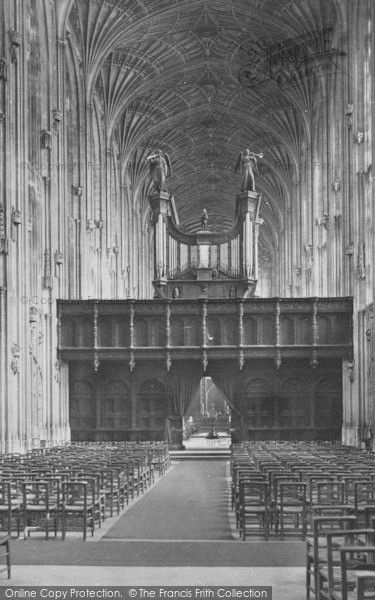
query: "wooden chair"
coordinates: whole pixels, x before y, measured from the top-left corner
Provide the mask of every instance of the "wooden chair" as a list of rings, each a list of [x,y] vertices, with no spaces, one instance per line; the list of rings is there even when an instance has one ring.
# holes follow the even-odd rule
[[[357,516],[360,522],[364,525],[365,519],[365,511],[366,507],[375,505],[375,481],[358,481],[354,483],[354,505]]]
[[[167,462],[164,449],[162,448],[155,448],[152,452],[152,456],[151,463],[153,467],[153,468],[158,470],[158,475],[161,476],[166,472],[167,468]]]
[[[358,476],[358,474],[352,473],[350,474],[346,474],[341,477],[341,481],[344,483],[345,491],[345,502],[348,504],[355,504],[355,484],[367,481],[369,481],[369,478],[365,476]]]
[[[106,491],[101,488],[101,477],[99,472],[95,474],[90,471],[86,471],[80,472],[76,472],[75,477],[71,479],[81,480],[93,483],[94,495],[95,515],[98,515],[98,520],[97,518],[99,529],[101,526],[101,522],[105,520],[106,516]]]
[[[363,511],[364,513],[364,526],[367,528],[375,528],[375,505],[369,505],[365,506]]]
[[[375,600],[375,571],[365,571],[361,572],[355,571],[354,573],[356,580],[355,586],[357,594],[356,595],[356,600]]]
[[[236,485],[237,489],[234,501],[234,507],[236,523],[236,527],[239,527],[240,512],[241,500],[240,494],[241,484],[246,482],[250,484],[259,483],[266,483],[265,476],[255,471],[246,473],[241,472],[238,476]]]
[[[145,456],[136,455],[131,457],[129,461],[130,465],[130,471],[132,476],[134,489],[137,493],[138,497],[140,493],[144,493],[148,486],[148,475],[147,460]]]
[[[12,519],[13,517],[17,518],[19,515],[19,511],[21,506],[21,502],[19,497],[13,497],[13,490],[12,485],[10,481],[0,481],[0,520],[2,528],[7,532],[9,537],[11,536],[12,528]]]
[[[318,481],[317,484],[316,496],[316,500],[314,504],[317,506],[324,506],[343,505],[345,502],[345,486],[344,482],[338,481]]]
[[[295,535],[300,532],[302,539],[305,539],[307,524],[306,499],[307,483],[292,481],[281,481],[279,488],[279,495],[275,507],[276,533],[280,533],[282,541],[286,535],[289,534]]]
[[[118,478],[118,484],[120,491],[120,501],[123,506],[126,498],[126,504],[128,504],[130,500],[134,500],[134,489],[131,468],[129,462],[123,459],[121,460],[111,460],[107,466],[115,471]]]
[[[155,467],[153,461],[153,453],[149,450],[148,449],[146,456],[146,475],[147,487],[154,483],[155,479]]]
[[[240,483],[239,502],[239,530],[240,536],[244,542],[249,534],[254,534],[263,535],[266,540],[268,539],[270,526],[270,491],[268,483],[255,481],[251,482],[245,480]]]
[[[83,532],[83,540],[86,540],[87,529],[91,529],[91,535],[94,536],[95,527],[95,523],[97,519],[96,513],[95,494],[95,483],[93,479],[90,481],[66,481],[62,482],[62,510],[61,514],[62,520],[62,539],[65,539],[68,526],[68,518],[73,526],[74,521],[78,522],[80,528]]]
[[[332,600],[348,600],[349,592],[355,589],[356,573],[361,566],[364,572],[373,571],[375,572],[375,564],[374,560],[375,550],[375,546],[363,546],[359,548],[356,546],[346,546],[340,548],[341,580],[338,588],[334,587],[331,593]],[[361,563],[358,565],[353,565],[353,557],[358,556],[361,561],[365,558],[365,562]]]
[[[272,472],[270,475],[270,480],[271,490],[273,497],[274,502],[277,503],[278,499],[280,484],[283,482],[300,482],[300,477],[298,473],[278,472]]]
[[[317,598],[316,590],[318,589],[318,574],[319,568],[327,563],[327,542],[326,533],[334,530],[353,529],[357,523],[357,518],[353,515],[351,516],[330,516],[314,517],[312,523],[312,536],[306,538],[306,596],[308,600],[313,592]]]
[[[375,531],[371,529],[350,529],[352,530],[327,532],[327,560],[326,565],[320,567],[318,574],[318,597],[322,599],[332,600],[334,590],[339,596],[341,592],[342,579],[340,553],[344,547],[349,547],[357,549],[350,556],[350,560],[346,562],[346,568],[351,570],[358,569],[362,570],[367,568],[372,569],[372,566],[368,564],[365,554],[361,553],[362,548],[374,544],[375,535]],[[352,572],[350,576],[351,584],[355,580]]]
[[[345,503],[345,483],[342,481],[317,481],[316,486],[315,501],[310,508],[311,517],[325,516],[344,516],[356,513],[354,505]]]
[[[130,491],[129,480],[127,474],[121,467],[111,467],[114,471],[115,475],[114,484],[114,495],[118,497],[120,508],[125,509],[125,502],[128,506],[130,497],[131,489]]]
[[[104,496],[105,512],[108,508],[110,517],[113,517],[114,506],[117,505],[117,515],[120,511],[120,502],[119,496],[115,494],[115,483],[116,479],[114,470],[109,468],[100,468],[99,472],[100,480],[100,493]]]
[[[49,539],[50,522],[53,520],[55,536],[57,535],[57,516],[59,508],[59,498],[54,499],[53,503],[50,502],[50,484],[45,481],[27,481],[23,483],[23,499],[22,506],[23,522],[24,540],[30,535],[30,531],[44,529],[46,538]]]
[[[12,578],[11,577],[11,563],[10,542],[10,535],[0,538],[0,548],[1,546],[0,554],[0,558],[5,559],[5,565],[2,564],[0,567],[0,572],[7,572],[8,579]]]
[[[232,474],[231,487],[231,494],[232,510],[235,506],[236,500],[239,494],[239,480],[247,474],[256,473],[254,474],[260,475],[259,473],[249,461],[248,457],[245,462],[237,462],[234,464],[232,464],[232,468],[231,470]],[[262,473],[261,477],[264,479],[264,475]]]
[[[307,487],[308,503],[310,507],[318,503],[317,500],[318,493],[317,489],[318,483],[324,483],[333,482],[335,478],[323,474],[314,472],[314,473],[309,472],[306,476]]]

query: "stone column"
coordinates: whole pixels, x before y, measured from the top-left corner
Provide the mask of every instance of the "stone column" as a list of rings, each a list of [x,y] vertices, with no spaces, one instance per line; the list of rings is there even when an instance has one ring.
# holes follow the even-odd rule
[[[0,449],[1,453],[5,453],[6,423],[7,390],[8,369],[7,368],[7,358],[6,335],[5,336],[6,328],[5,326],[6,322],[6,290],[5,286],[0,286],[0,379],[3,383],[0,387],[0,425],[1,429],[0,434]]]

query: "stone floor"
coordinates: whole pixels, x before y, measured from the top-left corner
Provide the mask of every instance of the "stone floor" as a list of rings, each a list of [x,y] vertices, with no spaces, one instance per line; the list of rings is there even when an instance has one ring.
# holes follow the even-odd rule
[[[273,586],[273,600],[303,600],[305,596],[304,579],[305,573],[303,568],[277,567],[236,568],[210,567],[206,568],[198,567],[137,567],[63,566],[56,565],[40,566],[27,566],[17,565],[12,568],[12,581],[7,581],[2,573],[1,586],[126,586],[142,587],[147,586],[256,586],[269,585]]]

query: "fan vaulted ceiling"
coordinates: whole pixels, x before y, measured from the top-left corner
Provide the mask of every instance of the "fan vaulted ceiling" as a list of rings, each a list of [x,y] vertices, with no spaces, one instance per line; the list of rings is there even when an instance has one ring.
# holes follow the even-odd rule
[[[333,0],[76,0],[72,0],[67,8],[69,34],[74,37],[88,81],[88,101],[94,96],[100,102],[106,122],[108,145],[115,139],[121,156],[128,165],[133,187],[143,192],[147,175],[143,159],[152,151],[160,147],[170,155],[173,171],[168,190],[174,194],[182,228],[191,231],[197,230],[202,209],[207,208],[212,230],[226,230],[232,224],[235,193],[239,192],[240,178],[234,172],[236,157],[245,146],[264,155],[257,180],[257,190],[263,193],[261,245],[266,248],[282,224],[283,216],[288,205],[288,189],[296,180],[301,149],[309,143],[311,117],[326,77],[336,65],[334,58],[338,32],[342,27],[338,10]],[[319,72],[308,71],[306,64],[312,55],[320,57]]]

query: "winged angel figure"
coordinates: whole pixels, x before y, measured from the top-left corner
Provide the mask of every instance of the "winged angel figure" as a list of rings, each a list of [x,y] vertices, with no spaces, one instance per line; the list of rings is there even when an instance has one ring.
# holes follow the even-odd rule
[[[263,158],[263,153],[255,154],[248,149],[245,149],[245,151],[240,153],[237,159],[235,168],[235,172],[238,172],[241,168],[242,179],[241,188],[241,192],[248,191],[255,191],[255,180],[254,173],[258,174],[257,157]]]
[[[167,177],[172,175],[171,162],[168,154],[159,149],[153,154],[149,155],[146,159],[146,161],[150,161],[149,181],[148,190],[148,194],[155,192],[167,192],[166,181]]]

